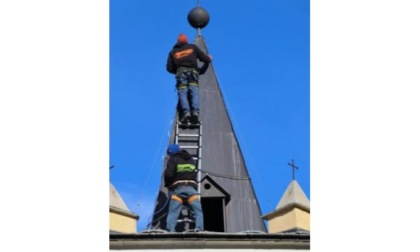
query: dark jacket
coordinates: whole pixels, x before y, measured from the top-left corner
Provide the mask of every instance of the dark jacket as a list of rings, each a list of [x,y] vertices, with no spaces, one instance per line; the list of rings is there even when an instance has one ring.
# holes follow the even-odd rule
[[[207,68],[209,63],[211,62],[211,58],[207,55],[194,44],[180,43],[176,43],[168,56],[166,68],[168,72],[176,74],[178,68],[181,67],[193,68],[200,72],[200,74],[203,74]],[[197,63],[197,59],[205,63],[203,67],[199,69]]]
[[[170,157],[167,163],[167,166],[165,171],[164,176],[165,187],[169,187],[173,188],[177,186],[172,184],[180,180],[189,180],[193,182],[197,182],[197,173],[196,162],[188,152],[182,149],[181,151],[171,156]],[[196,187],[196,183],[191,183],[191,185]]]

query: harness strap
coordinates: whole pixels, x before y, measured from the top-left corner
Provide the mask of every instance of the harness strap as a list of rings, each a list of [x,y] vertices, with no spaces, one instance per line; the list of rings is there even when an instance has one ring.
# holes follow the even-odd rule
[[[188,203],[190,204],[194,201],[198,199],[200,197],[197,195],[193,195],[188,199]]]
[[[198,183],[193,180],[179,180],[175,182],[171,185],[174,186],[172,185],[183,184],[191,184],[189,183],[193,184],[197,184]]]
[[[183,199],[176,195],[172,195],[171,198],[171,200],[174,200],[180,202],[182,205],[183,203]]]
[[[177,201],[182,204],[186,203],[182,198],[176,195],[172,195],[171,198],[171,200],[173,200]],[[193,195],[189,198],[188,198],[187,202],[190,204],[194,201],[200,198],[199,197],[198,195]]]
[[[187,84],[177,84],[176,88],[179,90],[180,89],[185,89],[189,87],[187,86],[197,86],[198,88],[199,84],[198,82],[190,82]]]

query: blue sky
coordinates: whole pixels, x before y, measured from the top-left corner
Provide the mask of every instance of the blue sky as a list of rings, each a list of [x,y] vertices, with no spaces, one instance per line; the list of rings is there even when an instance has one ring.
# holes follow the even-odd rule
[[[221,90],[249,171],[263,214],[273,211],[292,178],[292,171],[288,163],[293,159],[299,168],[295,173],[296,179],[310,199],[310,129],[309,28],[309,0],[261,1],[203,1],[199,4],[210,13],[210,23],[201,31],[213,60],[213,64]],[[187,23],[187,15],[196,5],[196,1],[133,1],[112,1],[110,5],[110,162],[114,167],[110,172],[110,180],[126,202],[130,210],[140,215],[138,226],[139,231],[145,228],[152,212],[155,198],[158,192],[162,170],[162,162],[169,136],[170,124],[174,116],[177,97],[174,88],[174,76],[165,71],[167,54],[174,44],[179,33],[186,33],[191,43],[198,32]]]

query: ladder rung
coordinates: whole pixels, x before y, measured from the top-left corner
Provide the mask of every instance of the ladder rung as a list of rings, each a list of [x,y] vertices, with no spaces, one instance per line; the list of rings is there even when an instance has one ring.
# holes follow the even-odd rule
[[[186,222],[191,223],[195,223],[195,221],[191,219],[178,219],[177,222],[180,223],[185,223]]]
[[[198,137],[201,135],[197,134],[178,134],[179,137]]]
[[[197,149],[202,147],[200,146],[179,146],[179,148],[180,148],[183,149],[181,148],[188,149]]]
[[[178,121],[177,122],[176,121],[177,125],[188,127],[197,127],[197,128],[203,124],[201,122],[197,124],[190,124],[192,123],[188,124],[185,124]]]

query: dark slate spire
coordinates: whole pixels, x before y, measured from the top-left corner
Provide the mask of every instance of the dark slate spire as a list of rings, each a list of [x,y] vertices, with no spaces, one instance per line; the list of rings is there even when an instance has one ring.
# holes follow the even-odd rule
[[[211,231],[233,233],[247,231],[254,231],[267,232],[262,216],[260,207],[253,188],[238,141],[234,132],[212,64],[211,63],[206,73],[200,76],[200,117],[202,124],[201,184],[200,188],[204,217],[204,230]],[[167,188],[164,187],[163,178],[164,165],[162,171],[162,180],[154,212],[152,228],[157,229],[165,229],[168,204]],[[204,38],[198,33],[194,42],[199,48],[208,53]],[[168,143],[175,143],[176,117],[172,132]]]

